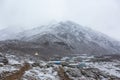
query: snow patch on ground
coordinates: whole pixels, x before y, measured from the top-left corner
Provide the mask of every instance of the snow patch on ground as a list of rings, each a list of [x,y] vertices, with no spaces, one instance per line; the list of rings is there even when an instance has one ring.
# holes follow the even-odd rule
[[[96,63],[98,62],[94,63],[90,62],[92,63],[87,64],[91,67],[98,68],[98,69],[107,73],[111,75],[113,75],[119,77],[120,77],[120,72],[116,71],[119,70],[120,70],[120,68],[114,66],[117,65],[116,63],[112,62],[102,62]]]
[[[34,67],[28,71],[26,71],[23,77],[24,80],[27,78],[28,80],[30,76],[31,77],[34,79],[39,80],[59,80],[59,78],[56,71],[52,69],[54,68],[50,67],[52,68],[44,68]]]

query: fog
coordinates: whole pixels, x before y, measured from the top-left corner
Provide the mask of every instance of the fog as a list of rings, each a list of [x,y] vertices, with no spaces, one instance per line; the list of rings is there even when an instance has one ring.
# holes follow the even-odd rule
[[[8,27],[18,27],[31,28],[42,25],[43,24],[47,24],[51,22],[58,21],[70,20],[78,23],[84,26],[87,26],[91,28],[106,34],[118,40],[120,40],[120,18],[120,0],[0,0],[0,29],[2,29]]]

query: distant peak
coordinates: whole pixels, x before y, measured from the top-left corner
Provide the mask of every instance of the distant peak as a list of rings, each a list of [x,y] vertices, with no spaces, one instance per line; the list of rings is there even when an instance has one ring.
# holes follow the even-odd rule
[[[60,21],[59,23],[68,24],[77,24],[75,22],[68,20],[64,21]]]

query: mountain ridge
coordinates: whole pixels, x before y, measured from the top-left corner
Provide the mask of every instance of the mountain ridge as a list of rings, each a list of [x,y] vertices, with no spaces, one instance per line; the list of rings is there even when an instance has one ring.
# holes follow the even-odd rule
[[[110,54],[120,54],[120,45],[119,41],[117,41],[99,32],[98,32],[86,27],[84,27],[78,24],[71,21],[66,21],[64,22],[60,22],[49,25],[46,25],[38,27],[33,29],[27,30],[23,32],[19,32],[21,33],[15,35],[15,39],[21,41],[35,43],[40,45],[35,45],[37,46],[44,46],[44,47],[43,53],[45,49],[47,51],[45,52],[46,54],[48,49],[52,54],[52,50],[54,54],[56,54],[58,49],[58,52],[68,53],[87,54],[95,54],[99,55]],[[20,47],[25,45],[21,45],[17,47]],[[48,47],[47,49],[44,48]],[[39,49],[41,47],[37,48]],[[29,48],[28,46],[27,48]],[[55,49],[57,50],[54,50]]]

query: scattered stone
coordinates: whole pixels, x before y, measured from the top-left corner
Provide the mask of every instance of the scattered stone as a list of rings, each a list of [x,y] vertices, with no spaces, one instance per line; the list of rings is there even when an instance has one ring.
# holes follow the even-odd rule
[[[0,54],[0,63],[3,63],[4,65],[8,64],[8,60],[4,55]]]
[[[65,72],[64,68],[60,66],[58,70],[58,74],[60,78],[60,80],[71,80],[73,79],[70,79],[66,72]]]
[[[82,74],[79,69],[75,68],[66,68],[66,72],[72,77],[81,77],[82,75]]]

